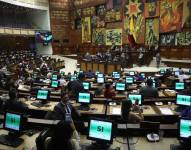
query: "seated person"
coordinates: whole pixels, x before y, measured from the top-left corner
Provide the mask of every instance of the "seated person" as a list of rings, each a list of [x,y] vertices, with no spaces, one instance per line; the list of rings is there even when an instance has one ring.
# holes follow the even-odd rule
[[[93,73],[90,69],[87,73],[86,71],[86,74],[85,74],[87,78],[91,78],[95,77],[94,71]]]
[[[135,104],[133,106],[132,101],[128,100],[123,100],[125,101],[122,101],[121,111],[121,115],[122,119],[128,122],[134,123],[138,123],[144,120],[144,118],[142,114],[142,112],[139,107],[139,106]],[[137,114],[131,111],[135,110],[139,113]]]
[[[27,105],[24,103],[20,101],[19,101],[17,96],[18,94],[16,89],[14,88],[12,89],[10,89],[9,92],[9,98],[5,103],[3,107],[4,111],[8,110],[10,111],[22,113],[26,113],[28,109]]]
[[[49,150],[62,150],[64,149],[69,150],[79,150],[81,149],[79,144],[80,138],[77,132],[73,122],[67,122],[61,121],[54,127],[52,135],[49,141],[46,146],[46,149]]]
[[[73,119],[76,119],[80,117],[80,114],[69,102],[68,92],[66,88],[63,88],[61,91],[61,100],[54,108],[53,112],[51,112],[47,113],[45,117],[46,119],[59,120],[65,120],[65,118],[66,114],[71,115],[72,120]]]
[[[152,79],[148,79],[146,83],[147,83],[147,85],[143,87],[141,87],[139,93],[143,95],[144,98],[157,98],[158,96],[158,92],[157,88],[155,88],[153,87],[153,83]]]
[[[181,111],[181,117],[182,117],[186,118],[191,119],[191,106],[187,107]]]
[[[116,94],[112,87],[110,83],[107,83],[105,84],[104,97],[108,99],[112,98],[116,96]]]

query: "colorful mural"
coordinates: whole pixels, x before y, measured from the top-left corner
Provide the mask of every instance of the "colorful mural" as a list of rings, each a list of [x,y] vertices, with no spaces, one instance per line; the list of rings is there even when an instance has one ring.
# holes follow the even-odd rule
[[[122,19],[122,14],[120,10],[116,10],[112,9],[114,10],[107,11],[105,17],[105,22],[115,22],[123,20]]]
[[[159,4],[160,6],[159,0],[146,0],[145,5],[145,18],[154,17],[159,17]]]
[[[144,43],[145,25],[144,14],[143,16],[144,10],[144,2],[143,4],[142,0],[129,0],[126,5],[124,11],[124,33],[127,38],[128,33],[129,34],[132,34],[137,44],[138,43]],[[123,41],[126,43],[127,40]]]
[[[145,45],[154,45],[158,44],[159,38],[159,19],[157,18],[153,18],[155,19],[146,19],[146,26],[145,41]]]
[[[92,43],[100,45],[105,45],[105,38],[106,32],[105,28],[96,28],[98,29],[94,29],[92,33]]]
[[[106,10],[105,5],[100,5],[96,6],[96,15],[99,16],[104,16],[106,12]]]
[[[191,32],[180,32],[182,33],[177,33],[176,36],[176,45],[182,45],[186,46],[191,45]]]
[[[118,45],[122,45],[122,29],[107,29],[106,32],[106,45],[112,45],[113,44]]]
[[[167,34],[161,34],[160,37],[160,45],[163,46],[174,46],[175,44],[176,37],[176,33],[169,33]]]
[[[183,4],[182,0],[161,0],[160,3],[160,32],[162,33],[166,32],[175,31],[175,30],[179,31],[181,30],[183,9]]]
[[[182,20],[183,24],[183,27],[188,28],[190,28],[191,26],[191,0],[184,0],[184,4],[183,9],[184,10],[183,13],[183,22]]]
[[[91,41],[91,21],[90,17],[84,17],[86,18],[82,18],[82,43],[90,43]]]
[[[105,27],[105,19],[104,21],[103,17],[97,16],[93,16],[92,19],[92,28],[101,28]]]

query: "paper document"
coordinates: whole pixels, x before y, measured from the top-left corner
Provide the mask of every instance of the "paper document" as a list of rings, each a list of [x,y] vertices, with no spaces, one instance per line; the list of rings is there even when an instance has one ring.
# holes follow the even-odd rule
[[[159,108],[162,114],[169,115],[173,115],[173,112],[168,108]]]
[[[116,115],[120,115],[121,113],[121,108],[112,108],[112,114]]]

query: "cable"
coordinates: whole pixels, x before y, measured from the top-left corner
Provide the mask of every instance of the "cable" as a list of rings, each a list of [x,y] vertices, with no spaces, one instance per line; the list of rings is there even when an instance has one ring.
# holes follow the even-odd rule
[[[118,138],[116,136],[115,141],[121,144],[129,144],[126,142],[122,142],[116,139]]]

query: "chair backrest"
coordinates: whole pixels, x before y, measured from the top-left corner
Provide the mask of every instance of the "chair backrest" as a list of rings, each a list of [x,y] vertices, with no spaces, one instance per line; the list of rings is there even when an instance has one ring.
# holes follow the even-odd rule
[[[49,150],[50,148],[51,140],[52,138],[51,137],[47,137],[44,142],[44,144],[45,150]]]

